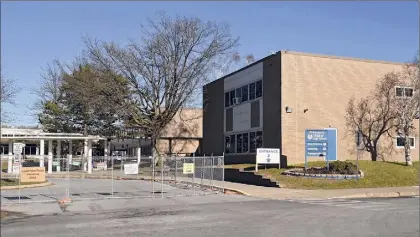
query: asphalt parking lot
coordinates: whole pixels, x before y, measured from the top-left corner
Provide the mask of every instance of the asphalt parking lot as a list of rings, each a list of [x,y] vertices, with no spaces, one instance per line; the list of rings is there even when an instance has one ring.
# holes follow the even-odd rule
[[[203,189],[196,185],[178,183],[176,184],[167,182],[163,184],[160,182],[155,182],[140,180],[113,180],[113,182],[109,179],[70,179],[58,178],[54,179],[47,179],[54,184],[46,187],[28,188],[25,189],[1,190],[1,203],[18,203],[20,195],[20,202],[53,202],[63,198],[69,194],[70,198],[74,200],[95,199],[103,199],[112,196],[116,198],[148,197],[159,196],[169,197],[180,196],[202,195],[211,194],[215,192],[208,189]]]

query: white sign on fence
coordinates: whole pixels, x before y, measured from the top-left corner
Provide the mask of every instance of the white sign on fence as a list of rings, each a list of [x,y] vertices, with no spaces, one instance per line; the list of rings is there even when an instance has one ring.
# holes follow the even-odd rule
[[[256,161],[256,172],[258,169],[258,164],[279,164],[280,166],[280,149],[274,148],[257,148]]]
[[[97,163],[96,166],[98,170],[107,170],[107,163],[105,162],[99,162],[101,163]]]
[[[133,174],[137,174],[139,173],[138,164],[136,163],[132,163],[134,164],[124,164],[124,172],[126,175]]]
[[[20,168],[21,164],[19,163],[13,163],[12,172],[14,174],[19,174],[20,170]]]
[[[13,143],[13,153],[16,155],[20,155],[22,152],[23,147],[25,147],[25,144],[23,143]]]

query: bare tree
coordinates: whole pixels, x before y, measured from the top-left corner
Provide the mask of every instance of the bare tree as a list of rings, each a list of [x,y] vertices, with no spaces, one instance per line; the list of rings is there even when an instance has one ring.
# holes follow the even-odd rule
[[[411,152],[411,143],[410,138],[414,135],[415,137],[415,128],[414,123],[415,119],[419,117],[419,102],[420,98],[419,87],[419,60],[416,56],[413,61],[407,64],[404,69],[399,75],[401,79],[400,78],[400,83],[396,89],[396,101],[395,107],[397,115],[396,123],[397,127],[397,132],[398,136],[404,140],[404,151],[406,163],[407,167],[412,165]]]
[[[370,96],[361,99],[356,103],[354,96],[348,103],[346,111],[346,123],[349,133],[356,137],[359,134],[363,137],[362,142],[365,150],[370,153],[371,159],[373,161],[377,161],[379,154],[379,146],[381,138],[388,136],[395,130],[395,121],[398,116],[395,109],[395,87],[400,84],[400,80],[398,74],[394,73],[387,73],[382,79],[378,81],[375,89]]]
[[[9,104],[14,105],[15,103],[15,98],[18,92],[19,92],[19,88],[16,85],[16,81],[10,78],[5,76],[2,69],[0,69],[0,94],[1,112],[2,122],[7,121],[9,118],[5,112],[4,108],[3,110],[3,105],[5,104]]]
[[[222,77],[231,73],[245,66],[254,62],[255,62],[255,58],[253,54],[247,54],[246,56],[242,56],[237,52],[236,52],[226,59],[226,60],[216,64],[215,70],[214,73],[214,78],[216,79]]]
[[[207,82],[212,78],[212,73],[219,62],[233,53],[233,49],[237,46],[238,39],[233,38],[227,25],[210,22],[206,22],[194,17],[178,17],[172,18],[162,14],[155,20],[149,20],[147,25],[142,27],[142,39],[138,42],[132,40],[130,44],[125,46],[119,46],[115,43],[86,39],[87,55],[93,65],[104,71],[111,71],[128,79],[131,88],[133,93],[130,100],[129,123],[133,126],[138,128],[152,138],[156,152],[155,140],[160,136],[161,132],[181,108],[193,102],[194,94]]]

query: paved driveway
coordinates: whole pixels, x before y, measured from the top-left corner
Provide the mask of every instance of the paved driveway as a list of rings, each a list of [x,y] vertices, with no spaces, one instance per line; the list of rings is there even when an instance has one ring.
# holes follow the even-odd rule
[[[10,219],[2,222],[1,229],[1,237],[17,236],[24,237],[43,236],[47,237],[72,236],[117,236],[194,237],[201,236],[262,237],[283,236],[322,237],[329,236],[340,237],[369,236],[393,237],[397,236],[412,237],[419,237],[419,202],[418,198],[383,199],[343,200],[289,201],[264,200],[238,196],[213,195],[209,196],[166,199],[145,199],[139,203],[131,200],[111,200],[95,201],[95,208],[90,211],[84,210],[94,204],[89,202],[84,209],[81,205],[69,207],[69,212],[52,215],[25,217],[18,219]],[[119,202],[125,202],[119,204],[124,209],[110,209],[108,205],[114,205]]]

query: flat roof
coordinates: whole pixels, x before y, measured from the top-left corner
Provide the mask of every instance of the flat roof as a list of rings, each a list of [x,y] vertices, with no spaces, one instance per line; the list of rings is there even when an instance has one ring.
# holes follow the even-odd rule
[[[375,60],[359,58],[354,57],[338,56],[319,54],[302,52],[285,50],[280,50],[273,54],[267,56],[254,62],[239,69],[215,80],[208,83],[203,86],[204,87],[211,84],[224,79],[237,73],[253,66],[264,61],[265,60],[276,55],[286,54],[290,54],[306,56],[315,57],[327,58],[344,60],[359,61],[373,63],[391,64],[398,65],[403,65],[407,63],[401,62],[397,62],[381,60]]]

